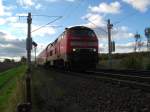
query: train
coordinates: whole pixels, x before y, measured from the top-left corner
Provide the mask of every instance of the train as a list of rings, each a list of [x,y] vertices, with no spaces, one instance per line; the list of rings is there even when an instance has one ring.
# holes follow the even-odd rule
[[[90,28],[83,26],[72,26],[74,27],[66,28],[65,27],[65,31],[53,42],[47,45],[47,47],[38,55],[37,59],[37,63],[40,65],[52,66],[55,67],[60,68],[64,68],[68,70],[74,69],[87,70],[85,69],[95,68],[98,62],[98,39],[94,31]]]

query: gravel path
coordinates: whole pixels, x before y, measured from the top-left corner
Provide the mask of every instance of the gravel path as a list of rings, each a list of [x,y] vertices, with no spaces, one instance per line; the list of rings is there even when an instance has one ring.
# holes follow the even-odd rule
[[[33,112],[150,112],[150,93],[147,93],[140,90],[109,83],[103,82],[99,80],[95,79],[86,79],[79,77],[66,75],[52,71],[42,70],[44,69],[38,68],[33,74],[33,80],[32,84],[33,84],[32,88],[33,92]]]

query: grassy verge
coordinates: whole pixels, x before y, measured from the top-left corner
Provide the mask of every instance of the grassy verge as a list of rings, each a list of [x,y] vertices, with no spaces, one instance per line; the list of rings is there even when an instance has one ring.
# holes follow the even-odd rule
[[[15,112],[15,109],[18,103],[23,101],[20,100],[23,100],[23,93],[22,93],[24,89],[22,88],[24,88],[23,79],[24,73],[25,75],[26,66],[19,66],[21,67],[17,67],[9,70],[2,73],[0,73],[0,111],[3,112]]]

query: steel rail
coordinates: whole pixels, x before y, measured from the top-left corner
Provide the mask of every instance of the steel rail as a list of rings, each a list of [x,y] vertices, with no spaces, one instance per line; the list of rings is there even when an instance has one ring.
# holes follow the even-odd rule
[[[150,84],[150,76],[148,77],[147,75],[146,77],[144,76],[130,75],[126,75],[123,73],[124,74],[120,73],[121,74],[116,73],[104,72],[99,72],[91,71],[87,71],[88,74],[91,73],[95,75],[99,75],[107,77],[110,77],[122,79],[125,78],[127,80],[131,80],[135,81],[135,80],[139,82],[145,82],[149,84]]]
[[[126,77],[127,76],[129,75],[122,75],[127,78],[120,78],[120,76],[118,77],[112,77],[109,72],[109,76],[108,73],[104,73],[103,71],[103,76],[101,72],[101,75],[97,74],[94,74],[94,72],[86,72],[82,73],[76,72],[66,71],[62,71],[60,72],[66,75],[69,75],[81,77],[91,79],[93,78],[94,79],[103,81],[107,82],[114,83],[125,86],[129,86],[129,87],[142,90],[148,92],[150,92],[150,83],[148,83],[146,82],[145,84],[145,81],[142,81],[140,82],[136,80],[132,80]],[[111,74],[115,76],[115,75],[119,75],[117,74]],[[149,77],[149,82],[150,82],[150,78]],[[134,78],[133,76],[132,78]],[[139,76],[138,78],[140,78]],[[145,79],[144,77],[143,79]]]
[[[50,69],[56,71],[54,72],[59,72],[65,75],[67,75],[72,76],[85,78],[98,80],[111,83],[120,85],[130,87],[135,89],[139,89],[147,92],[150,92],[150,76],[147,80],[147,77],[144,77],[140,78],[142,77],[136,76],[136,77],[129,75],[116,74],[112,73],[98,72],[92,71],[88,72],[90,71],[86,72],[88,71],[84,72],[76,72],[68,71],[52,69]],[[145,80],[146,78],[146,82]],[[142,82],[141,80],[142,79]]]
[[[102,72],[106,72],[110,73],[108,72],[113,73],[117,73],[126,74],[139,76],[150,77],[150,70],[133,70],[127,69],[129,70],[124,70],[120,69],[122,70],[110,69],[95,69],[94,71],[100,72],[104,71]]]

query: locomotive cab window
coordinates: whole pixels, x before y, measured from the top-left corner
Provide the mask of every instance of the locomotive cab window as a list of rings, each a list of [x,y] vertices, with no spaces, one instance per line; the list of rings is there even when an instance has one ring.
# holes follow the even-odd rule
[[[72,35],[74,36],[78,36],[76,37],[82,36],[95,37],[95,33],[91,30],[79,29],[77,30],[72,30]]]

